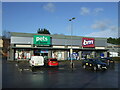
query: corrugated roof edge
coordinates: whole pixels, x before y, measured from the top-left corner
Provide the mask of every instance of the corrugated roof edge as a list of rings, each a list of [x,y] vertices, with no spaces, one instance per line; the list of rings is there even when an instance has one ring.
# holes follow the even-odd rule
[[[16,36],[20,37],[18,36],[28,37],[32,37],[34,35],[39,35],[52,36],[53,38],[56,37],[54,38],[59,38],[63,39],[66,38],[70,38],[71,36],[69,35],[58,35],[50,34],[52,35],[46,34],[41,34],[33,33],[29,33],[15,32],[10,32],[11,36]],[[83,37],[89,38],[102,39],[108,39],[106,38],[98,37],[94,37],[80,36],[72,36],[73,40],[74,39],[84,38]]]

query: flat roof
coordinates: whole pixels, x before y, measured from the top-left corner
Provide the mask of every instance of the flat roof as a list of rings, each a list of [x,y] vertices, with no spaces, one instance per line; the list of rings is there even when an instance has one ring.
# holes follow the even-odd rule
[[[11,37],[12,36],[25,37],[33,37],[34,35],[38,35],[51,36],[53,38],[63,39],[67,39],[71,38],[71,35],[61,35],[57,34],[59,35],[49,34],[51,35],[47,34],[42,34],[32,33],[28,33],[14,32],[10,32]],[[102,39],[108,39],[106,38],[97,37],[93,37],[79,36],[72,36],[72,39],[79,39],[84,37],[89,38]]]

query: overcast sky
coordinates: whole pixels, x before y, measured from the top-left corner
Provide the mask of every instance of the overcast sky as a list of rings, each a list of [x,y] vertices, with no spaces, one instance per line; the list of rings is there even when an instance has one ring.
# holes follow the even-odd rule
[[[2,29],[5,30],[13,32],[35,33],[37,33],[38,28],[45,28],[49,30],[52,34],[61,34],[70,35],[70,34],[71,27],[70,29],[71,22],[68,20],[74,17],[77,19],[73,20],[73,26],[72,31],[73,29],[73,35],[79,36],[98,37],[118,37],[118,3],[116,2],[3,2],[2,5],[2,17],[3,21],[2,25]]]

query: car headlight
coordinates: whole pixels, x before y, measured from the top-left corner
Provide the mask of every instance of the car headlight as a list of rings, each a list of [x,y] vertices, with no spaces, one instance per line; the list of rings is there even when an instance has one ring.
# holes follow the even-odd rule
[[[101,65],[99,64],[97,64],[97,65],[99,69]]]

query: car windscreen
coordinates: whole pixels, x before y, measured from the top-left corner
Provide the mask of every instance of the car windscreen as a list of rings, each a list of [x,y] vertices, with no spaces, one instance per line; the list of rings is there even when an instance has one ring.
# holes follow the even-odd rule
[[[109,57],[106,59],[110,60],[114,60],[112,58]]]
[[[88,62],[93,62],[95,60],[91,59],[88,59]]]
[[[50,59],[50,61],[57,61],[57,59]]]
[[[101,60],[108,60],[105,58],[101,58]]]
[[[91,59],[87,59],[83,60],[83,62],[89,62],[90,60]]]
[[[95,59],[95,62],[100,63],[102,62],[98,59]]]

